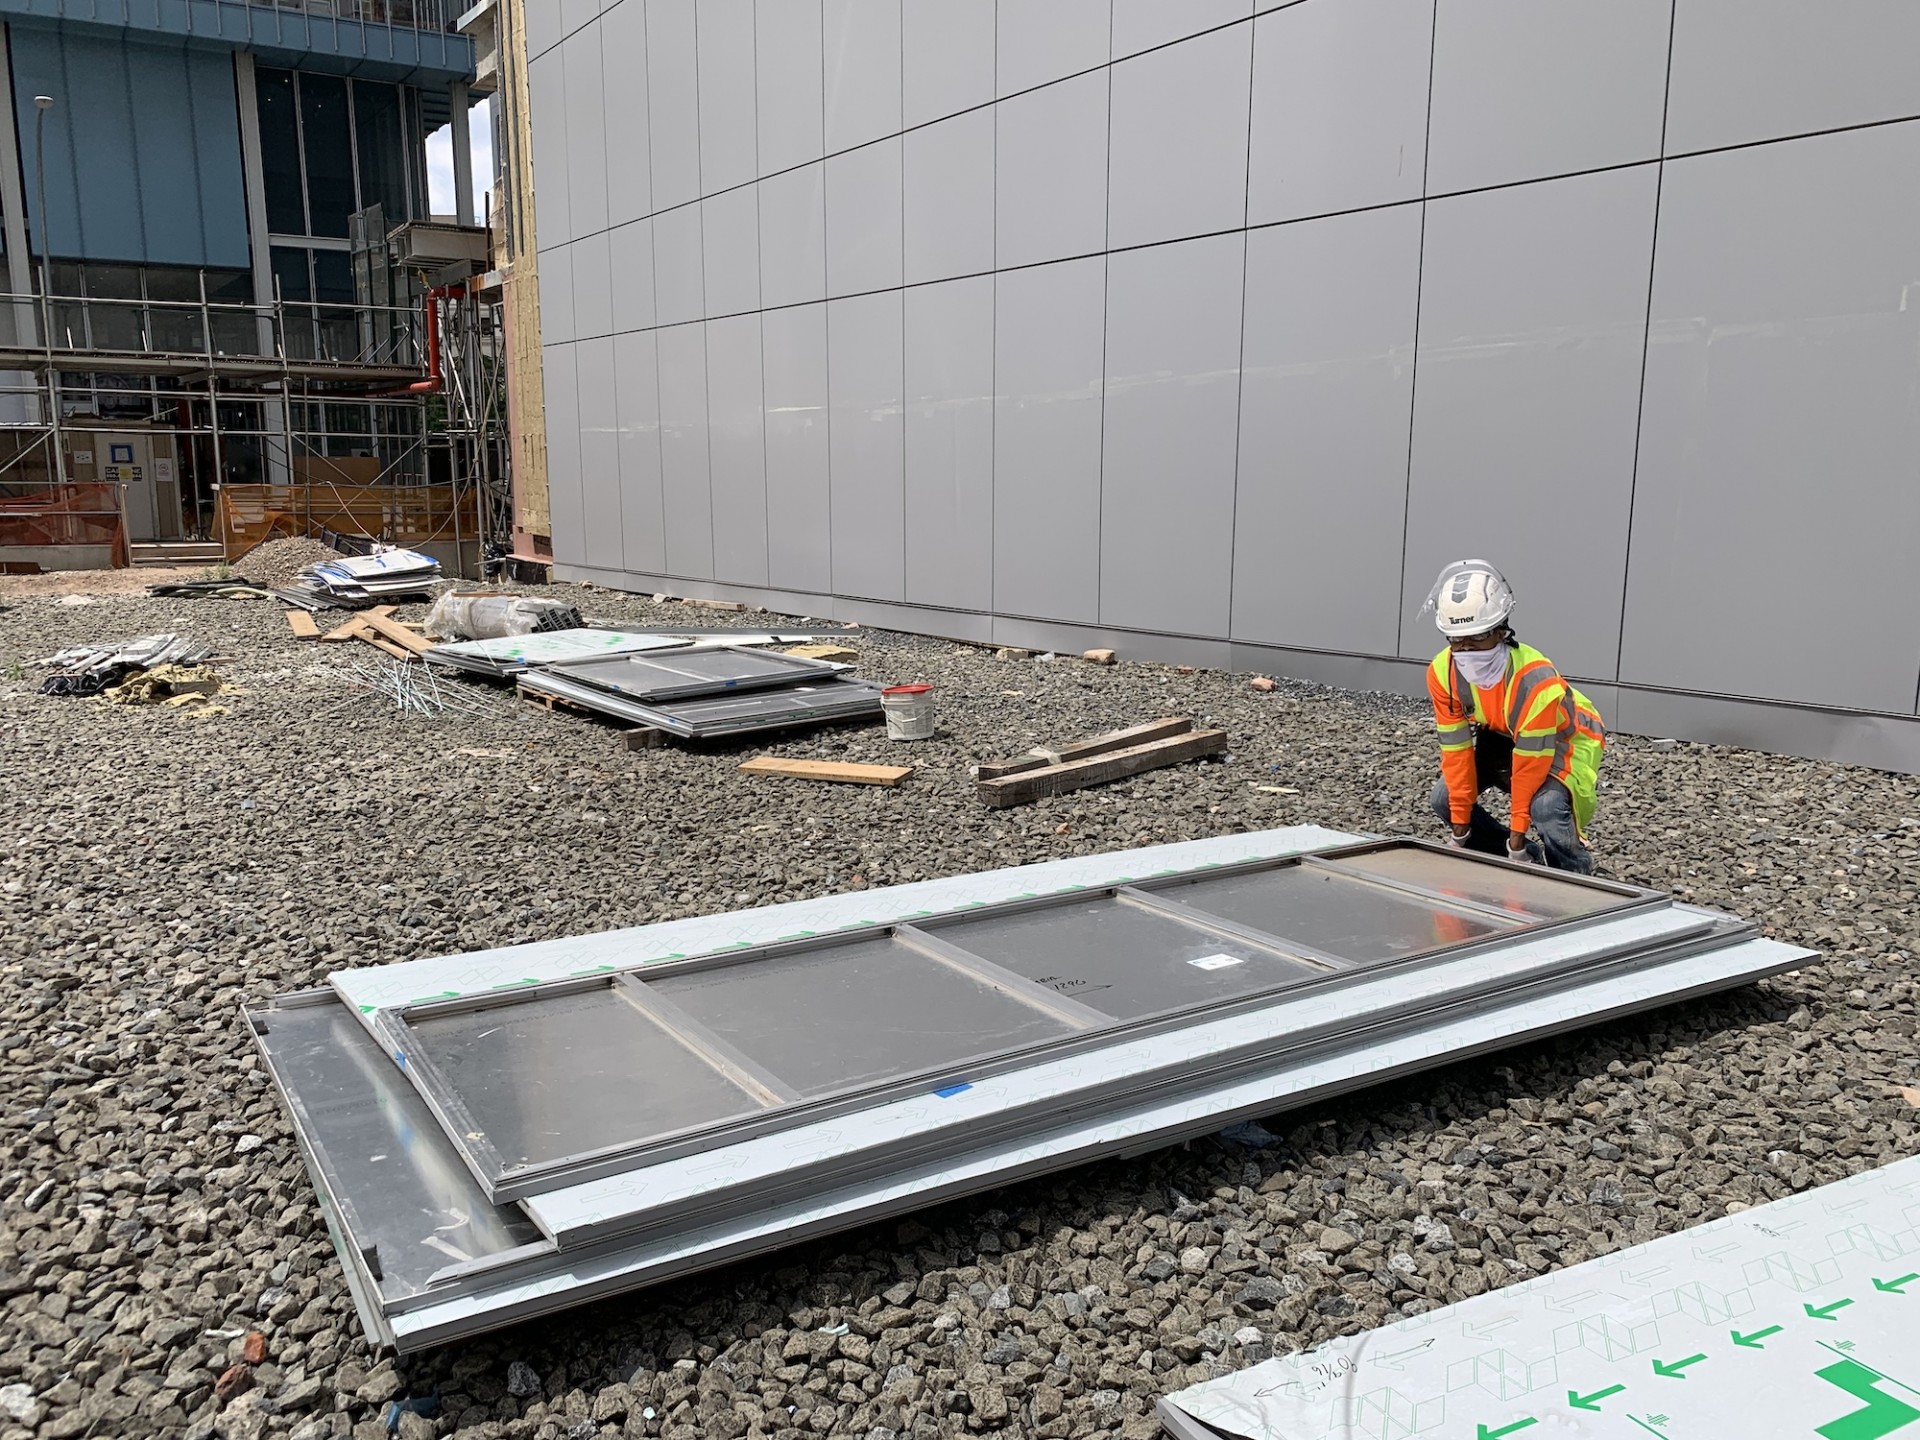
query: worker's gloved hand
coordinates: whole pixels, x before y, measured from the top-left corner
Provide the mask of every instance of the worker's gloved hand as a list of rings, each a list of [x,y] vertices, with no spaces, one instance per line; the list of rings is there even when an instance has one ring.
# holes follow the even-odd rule
[[[1468,834],[1464,834],[1456,830],[1450,830],[1447,836],[1447,843],[1450,848],[1462,850],[1467,849]]]
[[[1534,858],[1527,846],[1526,837],[1522,834],[1510,834],[1507,845],[1506,858],[1513,863],[1522,864],[1533,864]]]

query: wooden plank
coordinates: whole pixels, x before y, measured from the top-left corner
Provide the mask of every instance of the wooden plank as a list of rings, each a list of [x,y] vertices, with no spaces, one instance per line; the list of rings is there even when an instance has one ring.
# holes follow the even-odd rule
[[[339,642],[360,639],[367,633],[371,620],[391,615],[397,607],[389,603],[355,613],[348,621],[320,636],[320,640]]]
[[[419,633],[385,614],[370,611],[366,622],[367,627],[397,646],[417,655],[431,649],[432,645]]]
[[[315,640],[321,637],[318,625],[312,614],[301,609],[292,609],[284,612],[292,634],[299,640]]]
[[[845,763],[759,755],[738,766],[741,773],[893,787],[912,774],[912,767]]]
[[[991,808],[1004,808],[1224,752],[1227,748],[1227,734],[1221,730],[1198,730],[1084,759],[977,783],[977,796]]]
[[[626,751],[633,752],[666,746],[672,738],[667,732],[650,726],[641,726],[623,731],[623,744]],[[521,691],[522,698],[532,698],[531,692]]]
[[[976,778],[983,780],[996,779],[1112,752],[1190,732],[1193,723],[1190,718],[1174,717],[1155,721],[1106,733],[1073,743],[1055,752],[1036,751],[1028,757],[1010,761],[984,763],[976,767]]]
[[[412,652],[393,642],[373,633],[363,633],[358,637],[369,645],[386,653],[396,659],[410,662],[416,658]]]

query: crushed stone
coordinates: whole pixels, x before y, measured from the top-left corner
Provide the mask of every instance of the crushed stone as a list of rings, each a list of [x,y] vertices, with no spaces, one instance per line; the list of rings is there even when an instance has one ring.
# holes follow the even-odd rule
[[[380,1434],[385,1404],[439,1391],[438,1433],[473,1440],[644,1437],[1150,1437],[1154,1398],[1209,1375],[1521,1280],[1913,1153],[1920,1114],[1899,1090],[1920,1085],[1912,954],[1920,927],[1920,781],[1719,747],[1616,739],[1607,758],[1595,846],[1605,873],[1744,914],[1829,960],[1764,983],[1263,1119],[1265,1144],[1217,1139],[1019,1184],[397,1362],[369,1354],[291,1134],[236,1016],[241,1002],[324,983],[327,972],[1096,851],[1309,821],[1360,831],[1432,833],[1424,801],[1437,763],[1427,715],[1410,700],[1172,667],[1046,660],[873,631],[858,641],[862,675],[940,686],[939,736],[910,747],[921,769],[901,788],[770,786],[735,771],[754,752],[897,764],[879,725],[718,748],[623,751],[614,728],[513,703],[424,723],[387,707],[346,704],[345,658],[292,639],[275,607],[110,597],[82,610],[27,596],[0,615],[0,741],[7,756],[10,825],[0,839],[0,1146],[0,1407],[54,1435],[349,1437]],[[175,726],[153,711],[41,699],[10,663],[86,641],[183,628],[191,620],[252,695],[217,726]],[[969,765],[1173,713],[1227,728],[1234,755],[996,813],[973,799]],[[610,624],[713,623],[713,612],[562,585],[544,589]],[[266,1356],[221,1412],[215,1390],[258,1329]]]
[[[339,558],[339,553],[319,541],[302,537],[293,537],[267,541],[237,561],[233,568],[237,573],[256,585],[269,588],[286,586],[307,566]]]

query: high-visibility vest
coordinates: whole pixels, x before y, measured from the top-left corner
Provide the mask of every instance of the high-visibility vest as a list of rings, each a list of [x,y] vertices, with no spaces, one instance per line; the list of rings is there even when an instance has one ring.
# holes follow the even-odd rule
[[[1550,774],[1569,788],[1577,823],[1584,833],[1596,808],[1598,772],[1606,743],[1602,718],[1587,697],[1562,678],[1549,659],[1531,646],[1514,642],[1505,679],[1483,693],[1462,677],[1449,649],[1442,650],[1429,666],[1429,685],[1442,751],[1472,750],[1475,726],[1483,726],[1512,738],[1516,764],[1525,756],[1551,753]]]

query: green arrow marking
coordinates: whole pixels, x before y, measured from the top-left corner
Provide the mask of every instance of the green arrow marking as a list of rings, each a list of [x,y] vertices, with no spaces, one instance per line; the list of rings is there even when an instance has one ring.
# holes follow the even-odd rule
[[[1876,1278],[1872,1282],[1876,1290],[1890,1293],[1903,1294],[1906,1285],[1920,1279],[1920,1274],[1908,1274],[1893,1280],[1885,1281]]]
[[[1770,1336],[1781,1332],[1782,1326],[1770,1326],[1743,1336],[1738,1330],[1730,1331],[1732,1342],[1737,1346],[1760,1349],[1766,1348],[1760,1342]]]
[[[1855,1361],[1845,1359],[1816,1373],[1816,1377],[1839,1388],[1864,1403],[1865,1407],[1818,1428],[1816,1433],[1826,1440],[1877,1440],[1920,1420],[1920,1410],[1875,1388],[1882,1376]]]
[[[1534,1425],[1538,1422],[1534,1418],[1528,1417],[1496,1429],[1491,1429],[1483,1423],[1478,1425],[1478,1433],[1477,1440],[1497,1440]]]
[[[1671,1363],[1652,1361],[1652,1368],[1657,1375],[1667,1378],[1687,1378],[1681,1372],[1687,1368],[1706,1359],[1705,1354],[1696,1354]]]
[[[1803,1309],[1808,1317],[1822,1320],[1832,1320],[1836,1318],[1835,1312],[1852,1304],[1852,1299],[1841,1299],[1818,1309],[1810,1304],[1803,1304]]]
[[[1622,1384],[1616,1384],[1583,1397],[1571,1389],[1568,1393],[1568,1402],[1572,1408],[1597,1412],[1601,1408],[1598,1402],[1623,1391],[1626,1387]]]

